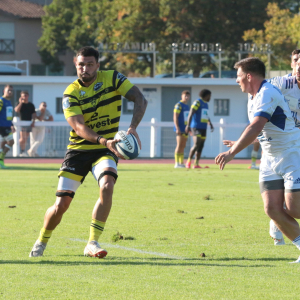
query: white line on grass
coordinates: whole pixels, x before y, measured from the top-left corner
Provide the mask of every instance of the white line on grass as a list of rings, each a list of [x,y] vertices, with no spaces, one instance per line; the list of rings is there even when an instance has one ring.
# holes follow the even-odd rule
[[[129,251],[136,252],[143,254],[148,254],[168,258],[180,260],[185,260],[186,258],[178,256],[174,256],[162,253],[157,252],[145,251],[139,249],[124,247],[125,246],[114,245],[106,243],[101,243],[104,247],[111,248],[115,248]],[[75,241],[87,243],[88,241],[81,239],[72,239],[72,238],[69,240]]]

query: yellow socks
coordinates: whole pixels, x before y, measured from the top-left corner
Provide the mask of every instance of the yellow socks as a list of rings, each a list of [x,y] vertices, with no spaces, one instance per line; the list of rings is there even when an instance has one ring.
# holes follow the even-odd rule
[[[50,238],[52,234],[53,230],[47,230],[43,227],[40,232],[39,240],[44,243],[47,243]]]
[[[175,164],[179,164],[179,154],[175,153],[174,157],[175,155]]]
[[[182,153],[178,154],[179,158],[179,164],[183,164],[184,160],[184,155],[185,154]]]
[[[96,240],[94,241],[98,241],[100,236],[101,235],[103,231],[105,226],[105,222],[101,222],[93,218],[90,227],[90,232],[89,241]]]

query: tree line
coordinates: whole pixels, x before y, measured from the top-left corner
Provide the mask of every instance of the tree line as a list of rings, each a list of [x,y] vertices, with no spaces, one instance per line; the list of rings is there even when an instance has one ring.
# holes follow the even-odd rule
[[[299,10],[299,1],[274,1],[270,3],[266,0],[120,0],[54,0],[51,4],[45,7],[45,15],[42,19],[43,32],[38,44],[40,48],[40,54],[44,63],[52,66],[53,70],[58,71],[64,63],[59,59],[59,53],[68,50],[75,51],[81,47],[87,45],[97,46],[99,43],[154,42],[159,52],[157,67],[158,72],[171,72],[172,68],[169,45],[173,43],[221,43],[226,52],[226,59],[222,64],[223,69],[232,69],[236,58],[237,44],[244,41],[258,44],[265,43],[271,44],[273,52],[275,65],[279,63],[278,57],[285,57],[280,60],[280,64],[288,64],[288,54],[297,47],[298,37],[298,25],[300,21]],[[116,54],[104,53],[101,59],[101,69],[116,69],[127,75],[132,74],[136,76],[152,76],[152,56],[148,54]],[[178,54],[176,61],[176,71],[181,72],[192,71],[194,77],[198,77],[203,70],[216,68],[213,56],[205,55]]]

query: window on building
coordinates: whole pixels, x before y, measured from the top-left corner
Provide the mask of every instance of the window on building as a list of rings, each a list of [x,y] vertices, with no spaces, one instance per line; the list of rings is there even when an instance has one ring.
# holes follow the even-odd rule
[[[229,116],[229,99],[214,99],[214,115],[217,116]]]
[[[133,114],[134,106],[134,102],[130,101],[124,97],[122,97],[123,114]]]
[[[64,74],[64,67],[61,71],[57,72],[52,70],[51,66],[47,66],[42,64],[32,64],[31,67],[31,75],[46,76],[63,76]]]
[[[56,100],[56,114],[63,114],[62,101],[62,97],[57,97]]]
[[[15,32],[14,23],[10,22],[0,22],[0,53],[2,54],[6,53],[9,54],[13,54],[15,51]]]

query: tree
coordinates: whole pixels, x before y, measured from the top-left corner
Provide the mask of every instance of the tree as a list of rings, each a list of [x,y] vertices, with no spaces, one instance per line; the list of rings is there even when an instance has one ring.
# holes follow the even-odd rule
[[[290,55],[292,51],[296,48],[300,37],[300,33],[298,33],[298,29],[300,24],[300,16],[294,14],[288,9],[282,9],[275,3],[269,3],[266,10],[267,11],[268,19],[264,24],[264,29],[259,30],[253,29],[244,32],[243,40],[251,42],[257,44],[270,44],[272,49],[275,60],[273,60],[273,66],[281,65],[282,69],[289,69],[290,63]],[[266,56],[262,54],[261,58],[267,63]],[[287,1],[290,6],[292,1]]]
[[[39,42],[43,59],[47,64],[54,61],[58,62],[57,53],[66,49],[76,50],[83,45],[96,45],[100,42],[155,42],[160,53],[160,61],[170,67],[171,55],[169,45],[174,42],[213,43],[221,43],[227,50],[227,56],[233,57],[244,32],[249,29],[262,30],[264,22],[267,18],[266,10],[267,0],[255,0],[251,1],[245,0],[67,0],[63,1],[55,0],[46,9],[46,14],[43,18],[43,34]],[[116,68],[125,73],[133,72],[148,75],[152,73],[152,59],[150,55],[120,54],[114,56],[106,54],[100,68]],[[206,55],[177,55],[177,71],[186,72],[191,69],[196,77],[205,66],[212,67],[211,57]],[[227,67],[232,68],[234,58]]]

